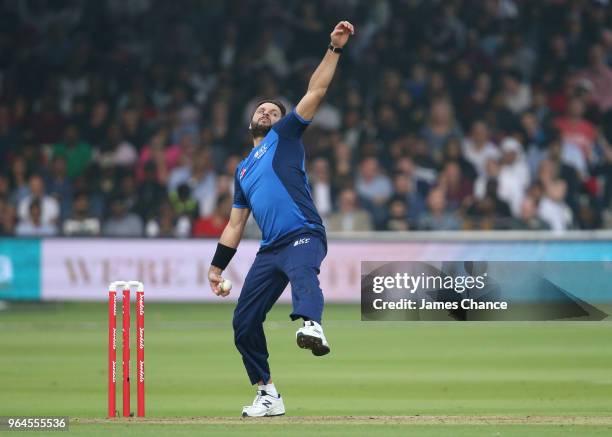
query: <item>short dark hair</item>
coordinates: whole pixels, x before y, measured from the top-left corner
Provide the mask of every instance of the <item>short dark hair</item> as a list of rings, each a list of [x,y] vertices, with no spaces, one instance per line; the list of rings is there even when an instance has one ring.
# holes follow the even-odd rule
[[[264,103],[271,103],[279,107],[280,110],[282,115],[280,116],[284,117],[286,114],[286,108],[282,102],[276,99],[265,99],[258,102],[255,107],[255,112],[259,106],[263,104]]]

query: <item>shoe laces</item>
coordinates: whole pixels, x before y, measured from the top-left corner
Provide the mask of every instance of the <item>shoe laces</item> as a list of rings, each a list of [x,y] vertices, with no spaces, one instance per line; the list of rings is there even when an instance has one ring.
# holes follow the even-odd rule
[[[267,392],[263,390],[257,390],[257,394],[255,399],[253,403],[253,406],[260,404],[263,402],[263,398],[267,395]]]
[[[322,334],[322,328],[321,330],[320,325],[318,326],[312,321],[306,321],[304,324],[305,327],[311,327],[316,333],[321,334]]]

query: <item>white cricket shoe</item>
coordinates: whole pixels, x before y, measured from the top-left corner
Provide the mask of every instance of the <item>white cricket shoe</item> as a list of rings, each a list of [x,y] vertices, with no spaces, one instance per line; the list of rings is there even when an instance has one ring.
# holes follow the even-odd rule
[[[256,396],[252,405],[243,407],[242,413],[242,417],[259,417],[280,416],[285,414],[285,407],[280,393],[277,397],[269,394],[263,390],[258,390]]]
[[[304,321],[304,326],[296,331],[296,341],[299,347],[305,349],[310,349],[313,355],[318,356],[326,355],[330,352],[330,348],[323,332],[323,330],[320,324],[314,321]]]

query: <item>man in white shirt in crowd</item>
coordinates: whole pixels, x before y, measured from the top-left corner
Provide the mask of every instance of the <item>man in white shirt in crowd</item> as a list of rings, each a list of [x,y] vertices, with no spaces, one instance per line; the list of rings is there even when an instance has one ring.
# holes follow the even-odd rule
[[[499,149],[490,140],[490,136],[489,129],[485,121],[481,120],[476,120],[472,125],[469,137],[464,140],[463,151],[465,157],[475,168],[479,176],[486,175],[486,164],[488,160],[498,160],[501,156]]]
[[[573,215],[571,210],[564,200],[566,196],[567,184],[562,180],[556,179],[545,185],[545,194],[538,206],[538,215],[542,220],[548,224],[553,231],[562,232],[571,228],[573,223]]]
[[[503,154],[498,180],[498,196],[509,204],[514,218],[520,215],[522,201],[525,195],[525,192],[530,182],[530,176],[529,169],[522,146],[515,138],[507,137],[501,142],[501,147]]]
[[[58,201],[54,197],[50,196],[45,193],[45,184],[43,178],[37,174],[33,174],[29,180],[29,194],[18,203],[18,218],[23,221],[28,219],[30,215],[30,206],[34,200],[38,200],[40,211],[40,220],[43,225],[56,225],[60,214],[60,209]]]

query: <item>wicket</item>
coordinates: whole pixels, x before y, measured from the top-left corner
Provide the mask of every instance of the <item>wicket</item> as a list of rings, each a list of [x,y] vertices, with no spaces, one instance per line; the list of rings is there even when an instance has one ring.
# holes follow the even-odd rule
[[[109,312],[109,329],[108,333],[109,337],[108,384],[108,417],[116,417],[116,371],[117,348],[116,333],[117,327],[116,318],[117,308],[116,297],[118,288],[123,287],[122,302],[122,369],[123,417],[130,417],[130,328],[131,324],[130,309],[130,286],[137,286],[136,297],[136,332],[137,354],[137,417],[145,417],[144,367],[144,287],[142,282],[136,281],[114,281],[109,286]]]

